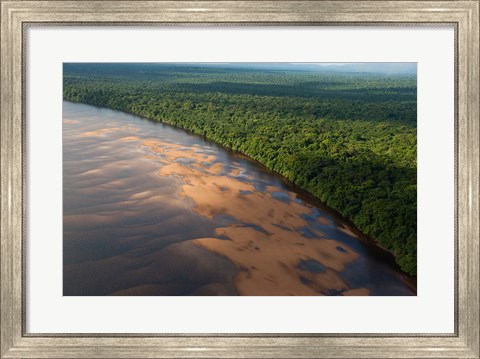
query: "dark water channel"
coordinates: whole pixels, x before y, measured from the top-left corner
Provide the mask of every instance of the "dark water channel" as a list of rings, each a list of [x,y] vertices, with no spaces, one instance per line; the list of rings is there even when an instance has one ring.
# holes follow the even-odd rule
[[[179,129],[120,112],[88,105],[63,102],[63,125],[64,280],[63,285],[64,295],[415,295],[415,291],[385,253],[362,239],[346,222],[323,207],[318,202],[287,184],[282,178],[247,159]]]

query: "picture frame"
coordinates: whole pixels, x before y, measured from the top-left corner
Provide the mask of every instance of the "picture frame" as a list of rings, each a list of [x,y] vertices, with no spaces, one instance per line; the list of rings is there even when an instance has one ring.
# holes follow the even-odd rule
[[[1,110],[0,129],[1,141],[0,164],[1,175],[0,278],[0,358],[164,358],[168,357],[189,358],[225,357],[258,358],[311,358],[315,357],[360,358],[480,358],[480,317],[479,186],[480,143],[479,101],[479,0],[455,1],[252,1],[43,1],[1,1]],[[456,67],[455,72],[456,112],[456,155],[455,332],[451,334],[320,334],[166,334],[32,334],[25,331],[25,235],[25,114],[26,102],[25,79],[25,30],[30,24],[53,25],[148,25],[163,24],[182,26],[195,24],[216,25],[333,25],[383,25],[396,26],[450,24],[456,28]]]

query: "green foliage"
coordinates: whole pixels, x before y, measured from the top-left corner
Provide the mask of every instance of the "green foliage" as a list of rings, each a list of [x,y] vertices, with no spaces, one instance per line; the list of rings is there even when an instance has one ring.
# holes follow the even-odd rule
[[[205,67],[137,65],[92,65],[65,65],[64,99],[107,107],[139,115],[186,129],[253,158],[316,196],[329,206],[351,220],[362,232],[375,239],[394,254],[400,267],[409,274],[416,274],[416,76],[278,71]]]

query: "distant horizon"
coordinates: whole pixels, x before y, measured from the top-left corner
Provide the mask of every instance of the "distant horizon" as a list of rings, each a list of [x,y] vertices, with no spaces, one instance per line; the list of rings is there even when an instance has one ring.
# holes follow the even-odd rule
[[[258,63],[258,66],[268,66],[268,64],[273,64],[280,66],[290,67],[296,70],[326,72],[324,71],[339,72],[362,73],[375,73],[398,74],[416,74],[417,68],[417,63],[378,62],[328,62],[322,63],[306,62],[300,63]],[[252,67],[257,66],[257,63],[251,63]]]
[[[417,63],[409,62],[238,62],[240,63],[232,62],[231,63],[225,62],[212,63],[191,63],[193,65],[203,64],[208,66],[213,65],[218,65],[222,67],[261,68],[279,70],[283,69],[287,71],[290,67],[292,70],[313,71],[353,72],[384,73],[392,74],[396,73],[401,74],[416,74],[417,67]]]
[[[107,62],[103,63],[63,63],[67,65],[73,64],[78,65],[146,65],[169,66],[188,66],[203,67],[234,68],[258,70],[279,71],[294,71],[317,72],[361,73],[367,73],[416,75],[417,71],[417,63],[413,62],[174,62],[116,62]]]

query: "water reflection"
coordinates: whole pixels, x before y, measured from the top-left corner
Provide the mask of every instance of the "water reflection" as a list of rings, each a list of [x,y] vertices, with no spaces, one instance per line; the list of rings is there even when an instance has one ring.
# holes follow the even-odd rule
[[[64,295],[369,295],[410,295],[415,294],[392,265],[358,238],[346,225],[286,186],[283,180],[252,162],[178,129],[119,112],[64,101],[63,139],[64,177]]]

